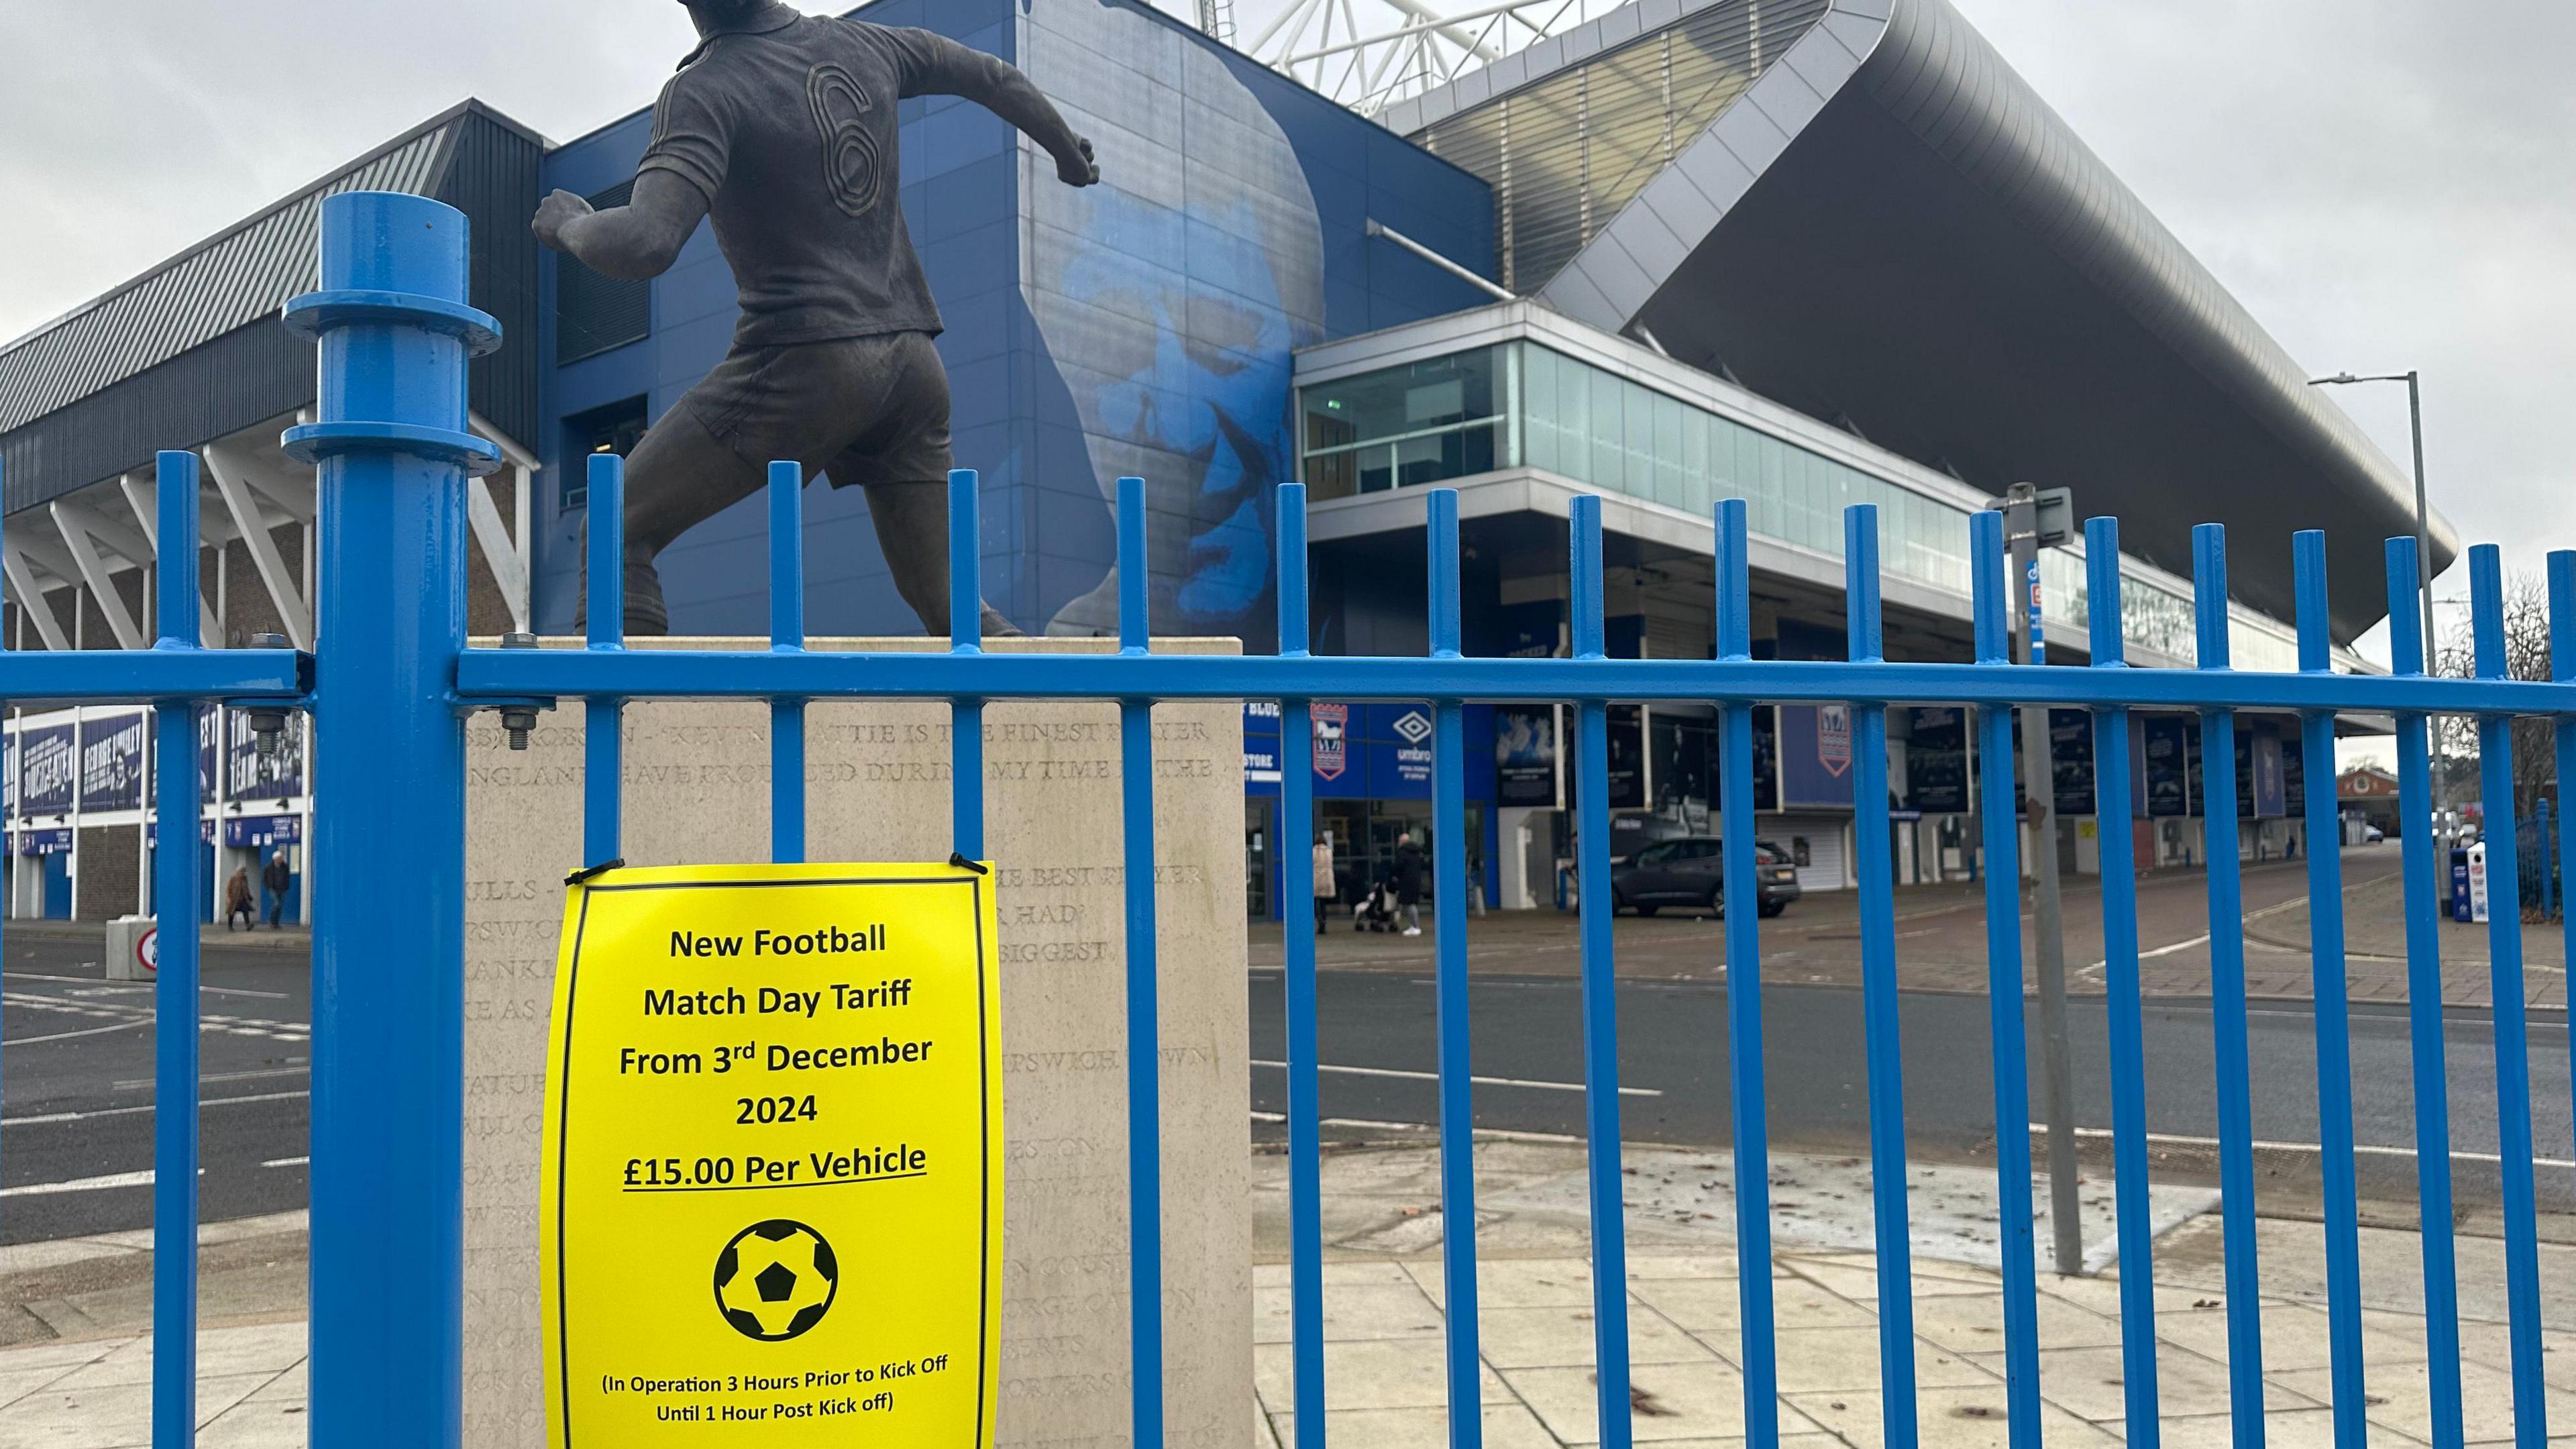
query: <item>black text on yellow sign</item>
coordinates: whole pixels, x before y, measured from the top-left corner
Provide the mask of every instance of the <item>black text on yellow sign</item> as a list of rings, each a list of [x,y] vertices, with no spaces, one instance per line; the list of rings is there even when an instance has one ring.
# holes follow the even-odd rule
[[[945,864],[620,869],[569,889],[551,1029],[543,1164],[542,1279],[551,1449],[623,1449],[667,1443],[789,1445],[863,1442],[892,1449],[989,1449],[997,1394],[1003,1162],[994,905],[989,874]]]

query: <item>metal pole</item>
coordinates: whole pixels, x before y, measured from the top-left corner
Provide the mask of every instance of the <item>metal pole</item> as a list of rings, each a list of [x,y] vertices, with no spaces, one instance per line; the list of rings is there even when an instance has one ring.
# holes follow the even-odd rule
[[[2043,1055],[2042,1108],[2047,1137],[2053,1250],[2058,1274],[2080,1274],[2083,1260],[2077,1184],[2079,1172],[2073,1118],[2071,1072],[2049,711],[2044,705],[2021,707],[2025,791],[2033,834],[2034,932]],[[2036,488],[2027,482],[2013,485],[2005,500],[2007,540],[2016,581],[2012,658],[2016,664],[2045,664],[2044,616],[2038,559]]]
[[[454,1449],[462,1440],[463,722],[450,697],[465,636],[465,477],[499,466],[498,449],[467,431],[466,357],[498,345],[497,324],[467,305],[468,224],[460,211],[418,196],[353,191],[323,203],[319,291],[287,304],[288,325],[320,339],[318,421],[286,433],[286,451],[318,466],[321,590],[315,696],[335,745],[315,760],[315,853],[331,862],[333,889],[315,910],[311,1205],[310,1435],[314,1445]]]
[[[2403,376],[2408,387],[2414,477],[2419,600],[2428,674],[2442,674],[2439,641],[2435,631],[2429,517],[2423,456],[2419,372],[2411,369]],[[2430,722],[2432,809],[2437,840],[2446,844],[2452,834],[2448,817],[2447,760],[2443,718],[2435,715]],[[2449,862],[2447,850],[2435,850],[2437,899],[2448,900]]]

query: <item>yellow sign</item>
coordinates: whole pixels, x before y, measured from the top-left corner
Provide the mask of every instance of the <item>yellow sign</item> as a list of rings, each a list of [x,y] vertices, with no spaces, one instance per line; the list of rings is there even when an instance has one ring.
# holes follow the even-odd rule
[[[550,1038],[543,1158],[542,1285],[551,1449],[626,1449],[663,1443],[988,1448],[997,1404],[1003,1156],[995,913],[990,875],[965,864],[616,869],[569,889]]]

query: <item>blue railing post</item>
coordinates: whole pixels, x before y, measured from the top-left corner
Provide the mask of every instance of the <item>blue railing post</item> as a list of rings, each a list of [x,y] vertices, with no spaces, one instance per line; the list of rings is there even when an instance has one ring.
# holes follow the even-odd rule
[[[1864,703],[1853,705],[1849,731],[1853,757],[1865,1048],[1880,1334],[1882,1432],[1888,1445],[1912,1444],[1918,1432],[1902,1057],[1902,1029],[1896,956],[1885,705]],[[1856,665],[1884,662],[1877,506],[1859,503],[1845,509],[1847,661]],[[1731,901],[1730,911],[1753,907],[1754,901]]]
[[[156,705],[158,770],[154,791],[160,832],[153,868],[157,937],[154,1152],[153,1432],[155,1444],[192,1444],[195,1421],[200,1038],[199,903],[207,899],[197,851],[196,705],[173,699]],[[198,647],[198,550],[175,545],[158,550],[158,650],[192,650]],[[192,452],[169,451],[158,454],[156,537],[182,541],[198,538],[199,463]]]
[[[285,434],[287,452],[317,465],[320,575],[316,708],[333,742],[316,756],[314,851],[330,868],[333,889],[316,904],[310,1201],[311,1342],[309,1434],[314,1445],[452,1449],[461,1442],[464,786],[464,728],[451,696],[465,639],[465,477],[498,467],[498,448],[467,431],[466,358],[498,344],[497,324],[467,305],[468,227],[462,212],[418,196],[352,191],[323,202],[319,291],[287,304],[287,323],[320,339],[318,421]],[[164,832],[189,830],[193,821],[164,819]]]
[[[1779,1441],[1776,1355],[1759,937],[1759,909],[1727,909],[1724,926],[1729,1069],[1738,1248],[1739,1342],[1746,1438],[1753,1449],[1774,1449]],[[1726,900],[1736,903],[1758,902],[1753,755],[1753,704],[1732,698],[1721,703],[1722,753],[1719,799],[1722,889]],[[1742,666],[1751,663],[1748,514],[1743,498],[1721,500],[1715,517],[1714,627],[1719,662]]]
[[[2489,827],[2485,834],[2490,893],[2489,938],[2491,1009],[2494,1028],[2499,1168],[2503,1213],[2515,1432],[2518,1449],[2541,1449],[2547,1439],[2535,1194],[2534,1147],[2523,951],[2512,717],[2489,714],[2477,719],[2482,793]],[[2483,543],[2469,549],[2475,676],[2500,680],[2509,676],[2501,559],[2497,545]]]
[[[1445,1320],[1450,1449],[1480,1449],[1482,1437],[1479,1340],[1469,964],[1466,938],[1463,707],[1455,700],[1434,701],[1434,733],[1435,1018]],[[1455,659],[1463,655],[1458,497],[1454,489],[1435,489],[1426,498],[1427,619],[1431,657]],[[1575,589],[1580,633],[1581,574],[1578,562]]]
[[[2234,762],[2237,720],[2230,709],[2202,710],[2205,752],[2224,767],[2203,769],[2209,801],[2203,812],[2207,830],[2206,901],[2210,932],[2212,1045],[2220,1151],[2224,1280],[2227,1286],[2228,1356],[2235,1449],[2262,1449],[2266,1435],[2260,1318],[2261,1295],[2257,1263],[2249,1031],[2244,952],[2241,868],[2235,836],[2239,814]],[[2223,525],[2203,524],[2194,529],[2197,648],[2196,667],[2204,673],[2231,669],[2226,551]]]
[[[1139,697],[1120,701],[1123,872],[1125,915],[1131,1352],[1132,1449],[1162,1449],[1165,1437],[1162,1262],[1162,1186],[1160,1174],[1159,999],[1151,698]],[[1117,541],[1120,655],[1139,658],[1151,655],[1151,560],[1144,479],[1131,476],[1118,479]]]
[[[773,461],[768,466],[771,650],[802,653],[805,646],[805,621],[802,510],[803,468],[796,461]],[[771,826],[773,863],[802,863],[806,858],[806,702],[800,697],[776,697],[771,702]]]
[[[2023,952],[2020,922],[2018,826],[2014,800],[2014,771],[1990,763],[2013,760],[2013,711],[1987,705],[1976,710],[1977,748],[1990,765],[1980,772],[1977,785],[1987,866],[1983,890],[1987,916],[1989,1003],[1998,1185],[1998,1233],[2004,1291],[2002,1307],[2006,1344],[2007,1430],[2010,1449],[2037,1449],[2042,1444],[2028,1069]],[[1974,654],[1979,665],[2008,669],[2004,515],[1988,509],[1970,516]],[[2060,1275],[2072,1275],[2081,1264],[2057,1264]]]
[[[2439,900],[2434,850],[2429,731],[2439,723],[2423,711],[2397,711],[2405,939],[2420,1221],[2425,1225],[2449,1224],[2453,1217],[2446,1038],[2440,959]],[[2431,1440],[2436,1449],[2459,1449],[2464,1442],[2455,1243],[2450,1232],[2429,1230],[2420,1234],[2428,1357],[2427,1384]],[[2426,676],[2429,645],[2420,625],[2417,539],[2403,535],[2387,539],[2385,556],[2392,673],[2397,677]]]
[[[975,470],[955,469],[949,475],[949,544],[951,567],[950,652],[966,656],[982,654],[982,605],[979,496],[980,476]],[[983,700],[968,695],[952,699],[952,850],[970,860],[982,860],[985,849]]]
[[[1309,933],[1295,912],[1283,912],[1284,968],[1290,1196],[1295,1449],[1325,1449],[1325,1423],[1316,954],[1318,931]],[[1278,646],[1282,658],[1309,659],[1310,631],[1305,484],[1282,484],[1276,502]],[[1281,805],[1276,830],[1284,860],[1283,882],[1297,880],[1298,853],[1314,838],[1311,701],[1289,696],[1281,700]]]
[[[2321,1184],[2325,1203],[2323,1230],[2327,1273],[2333,1423],[2337,1449],[2363,1449],[2367,1434],[2362,1328],[2350,1030],[2335,752],[2335,715],[2328,710],[2302,714],[2306,822]],[[2299,661],[2301,672],[2327,677],[2332,671],[2326,535],[2310,529],[2293,535]]]
[[[586,645],[593,650],[613,651],[625,648],[623,621],[623,458],[614,454],[593,454],[588,458],[586,503],[587,521]],[[584,701],[584,865],[604,864],[622,855],[622,727],[624,700],[614,696],[592,696]]]
[[[2157,1449],[2160,1436],[2153,1287],[2142,1003],[2136,903],[2130,710],[2112,705],[2095,711],[2098,848],[2100,861],[2108,1028],[2107,1048],[2114,1132],[2114,1167],[2127,1439],[2142,1449]],[[2116,519],[2101,516],[2086,521],[2091,666],[2096,669],[2127,669],[2122,621],[2121,566]]]
[[[1596,1355],[1596,1392],[1601,1449],[1629,1449],[1633,1432],[1625,1273],[1622,1150],[1618,1095],[1615,951],[1609,839],[1606,702],[1587,699],[1578,705],[1577,808],[1581,1015],[1584,1046],[1585,1121]],[[1600,498],[1586,494],[1572,500],[1569,519],[1572,652],[1577,660],[1600,661],[1607,654]]]

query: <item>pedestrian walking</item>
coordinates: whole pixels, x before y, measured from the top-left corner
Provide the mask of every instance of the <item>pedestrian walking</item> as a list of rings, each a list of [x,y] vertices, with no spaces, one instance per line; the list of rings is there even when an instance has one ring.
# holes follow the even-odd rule
[[[1399,835],[1391,867],[1392,880],[1405,923],[1402,935],[1417,936],[1421,934],[1418,907],[1421,898],[1425,869],[1425,856],[1408,831]]]
[[[1329,834],[1318,835],[1312,851],[1312,889],[1316,933],[1321,936],[1326,931],[1328,915],[1338,895],[1338,889],[1333,850]]]
[[[263,870],[262,881],[265,890],[268,922],[273,929],[280,928],[287,889],[291,883],[291,875],[282,849],[273,850]]]
[[[236,917],[242,920],[244,929],[255,929],[258,921],[248,867],[240,865],[227,880],[224,890],[225,922],[228,933],[235,928],[233,923]]]

